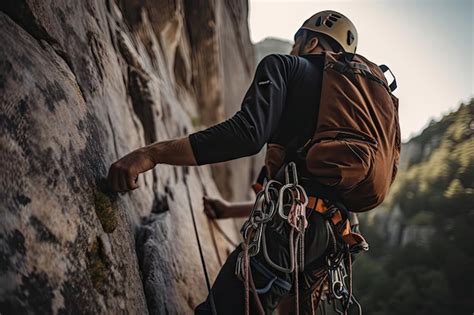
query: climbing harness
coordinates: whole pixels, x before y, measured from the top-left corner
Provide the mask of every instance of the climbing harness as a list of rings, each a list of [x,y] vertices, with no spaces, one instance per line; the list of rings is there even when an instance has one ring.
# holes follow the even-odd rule
[[[311,303],[312,313],[314,314],[320,303],[324,299],[327,303],[332,305],[333,310],[337,313],[343,315],[347,314],[350,306],[354,305],[357,307],[359,315],[362,315],[362,309],[360,304],[353,294],[352,289],[352,256],[364,251],[368,251],[368,245],[364,238],[358,233],[352,232],[350,226],[347,209],[342,205],[313,197],[309,197],[309,204],[312,209],[322,214],[325,219],[325,225],[328,232],[330,242],[328,245],[328,250],[326,258],[326,264],[320,269],[315,272],[320,274],[316,277],[324,280],[318,282],[318,286],[314,286],[307,290],[311,296]],[[316,302],[314,302],[313,296],[316,296]]]
[[[208,273],[206,264],[203,253],[202,246],[200,240],[195,217],[192,204],[190,191],[188,185],[187,176],[184,176],[184,184],[186,189],[190,212],[191,212],[192,221],[197,242],[199,252],[202,266],[205,278],[209,296],[209,300],[211,311],[213,315],[217,315],[217,313],[212,292],[211,290],[211,286]]]
[[[264,182],[264,176],[259,176],[259,180],[253,187],[258,189],[256,201],[248,220],[244,224],[241,231],[244,241],[241,252],[237,259],[235,272],[238,278],[244,282],[245,292],[245,311],[249,314],[249,289],[255,285],[251,282],[250,261],[255,269],[272,281],[264,288],[252,288],[257,306],[260,310],[258,294],[266,292],[273,283],[281,287],[285,286],[285,281],[277,277],[267,270],[261,271],[264,266],[254,257],[261,251],[267,265],[273,269],[283,273],[294,273],[295,314],[299,314],[301,309],[300,302],[306,302],[310,299],[313,314],[322,300],[332,305],[335,312],[339,314],[347,314],[351,305],[356,305],[360,314],[362,314],[361,306],[352,293],[352,255],[368,249],[368,245],[362,235],[352,232],[348,218],[349,211],[342,204],[313,196],[307,196],[304,188],[299,184],[295,163],[291,162],[285,166],[285,183],[272,179]],[[304,269],[304,234],[308,224],[306,217],[306,209],[318,212],[323,216],[329,239],[326,261],[322,267],[312,271],[314,277],[313,281],[305,282],[306,271],[303,276],[302,290],[299,285],[299,275]],[[268,253],[266,235],[267,227],[282,235],[288,235],[289,256],[289,266],[282,266],[274,262]]]
[[[269,180],[261,191],[257,194],[256,201],[248,220],[243,225],[241,231],[244,241],[242,250],[237,259],[235,272],[238,278],[244,282],[245,292],[245,313],[249,315],[249,291],[251,286],[258,308],[263,312],[257,291],[264,291],[264,288],[256,289],[251,278],[250,260],[262,250],[265,260],[269,266],[283,273],[294,273],[296,298],[296,314],[299,314],[298,275],[304,269],[304,233],[308,223],[306,217],[306,207],[308,200],[305,190],[299,185],[295,163],[289,163],[285,169],[285,184],[275,180]],[[269,223],[271,229],[285,236],[289,225],[289,244],[290,262],[289,266],[280,266],[272,260],[267,249],[266,230]]]

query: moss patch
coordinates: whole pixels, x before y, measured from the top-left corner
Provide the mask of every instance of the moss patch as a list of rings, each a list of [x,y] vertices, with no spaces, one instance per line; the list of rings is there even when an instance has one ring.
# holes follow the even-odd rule
[[[105,289],[105,285],[107,281],[108,275],[108,269],[103,255],[101,246],[100,241],[96,239],[92,244],[87,254],[87,260],[88,272],[93,285],[95,289],[101,293],[103,293]]]
[[[104,231],[107,233],[112,233],[116,228],[118,224],[118,214],[113,202],[110,197],[106,194],[101,192],[96,192],[94,200],[95,210],[98,217],[100,221]]]

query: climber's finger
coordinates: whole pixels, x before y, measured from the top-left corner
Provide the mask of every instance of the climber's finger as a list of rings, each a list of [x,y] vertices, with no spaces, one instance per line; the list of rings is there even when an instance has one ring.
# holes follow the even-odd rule
[[[210,218],[214,219],[216,218],[216,214],[215,213],[212,209],[208,208],[207,209],[206,207],[204,211],[206,215]]]
[[[207,197],[203,197],[204,209],[205,214],[209,217],[213,219],[217,218],[216,217],[216,214],[213,207],[212,207],[208,198]]]
[[[110,190],[115,192],[120,190],[119,189],[118,182],[118,177],[117,179],[118,174],[117,170],[114,164],[112,164],[109,170],[108,176],[107,179],[108,186]]]
[[[119,173],[119,181],[118,179],[119,190],[120,192],[124,192],[128,191],[127,184],[127,180],[126,171],[122,170]]]
[[[127,177],[126,182],[127,180],[127,189],[129,190],[133,190],[138,188],[139,187],[137,183],[138,179],[138,175],[135,175],[133,172],[129,171],[128,171],[126,175]]]
[[[214,211],[211,209],[206,209],[208,210],[204,209],[206,210],[204,211],[207,216],[212,219],[216,219],[216,215]]]

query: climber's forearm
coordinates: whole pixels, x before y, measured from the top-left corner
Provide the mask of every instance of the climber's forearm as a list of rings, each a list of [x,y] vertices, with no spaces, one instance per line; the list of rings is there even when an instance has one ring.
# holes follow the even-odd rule
[[[226,217],[233,218],[239,218],[248,217],[250,214],[252,210],[254,203],[255,202],[249,201],[251,202],[247,202],[231,203],[229,206],[227,210],[228,211]]]
[[[107,178],[109,189],[113,191],[124,192],[138,188],[137,178],[140,174],[152,169],[157,163],[176,165],[196,165],[196,161],[190,144],[187,137],[178,139],[159,142],[138,149],[126,155],[111,165]]]
[[[188,166],[193,166],[197,165],[191,145],[189,141],[188,137],[158,142],[152,144],[144,148],[144,149],[148,151],[155,164],[164,164]]]

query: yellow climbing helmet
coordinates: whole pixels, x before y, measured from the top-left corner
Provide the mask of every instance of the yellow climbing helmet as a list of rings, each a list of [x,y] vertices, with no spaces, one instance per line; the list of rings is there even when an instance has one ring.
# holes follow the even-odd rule
[[[328,35],[341,45],[345,52],[355,53],[357,47],[358,37],[357,31],[353,23],[344,15],[336,11],[326,10],[317,13],[304,22],[303,26],[299,29],[304,29]]]

